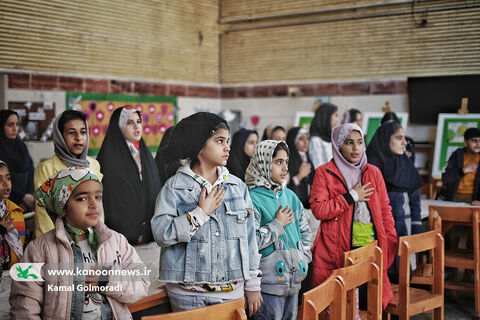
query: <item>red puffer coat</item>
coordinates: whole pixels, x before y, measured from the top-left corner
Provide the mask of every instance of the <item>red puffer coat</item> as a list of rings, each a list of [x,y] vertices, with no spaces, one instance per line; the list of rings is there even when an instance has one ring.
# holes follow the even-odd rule
[[[312,186],[310,202],[312,211],[315,217],[321,221],[320,228],[312,249],[313,254],[312,269],[313,275],[312,286],[316,286],[326,280],[333,270],[343,267],[343,256],[344,252],[351,250],[351,232],[353,220],[353,198],[348,193],[347,185],[333,160],[316,169],[314,181]],[[384,256],[383,271],[383,306],[386,307],[393,297],[391,286],[386,272],[394,259],[397,241],[395,226],[384,181],[380,170],[372,164],[366,164],[362,171],[362,184],[370,183],[369,187],[374,187],[373,193],[369,198],[368,206],[372,217],[377,240]]]

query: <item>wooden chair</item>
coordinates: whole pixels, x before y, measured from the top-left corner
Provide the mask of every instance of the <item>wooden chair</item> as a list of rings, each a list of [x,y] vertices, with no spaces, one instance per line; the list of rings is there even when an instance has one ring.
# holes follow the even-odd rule
[[[178,312],[168,313],[157,315],[142,317],[142,320],[191,320],[195,319],[210,320],[248,320],[245,311],[244,298],[231,301],[196,309]]]
[[[343,280],[332,273],[330,277],[321,284],[303,294],[301,311],[302,309],[302,320],[319,320],[320,313],[328,308],[330,313],[330,319],[346,320],[345,305],[345,292]]]
[[[432,263],[433,259],[433,255],[431,251],[426,254],[417,256],[417,265],[416,269],[412,273],[411,285],[412,284],[433,285],[433,267]],[[440,215],[437,215],[429,219],[429,230],[435,230],[441,233],[441,225],[442,223]]]
[[[135,303],[128,305],[129,311],[132,313],[154,307],[154,306],[163,304],[168,302],[169,301],[168,296],[166,290],[163,290],[159,292],[141,299]]]
[[[385,311],[390,319],[390,314],[394,314],[398,315],[400,320],[406,320],[411,316],[433,310],[433,320],[443,320],[444,312],[444,246],[444,242],[443,238],[439,232],[435,230],[415,235],[400,237],[398,254],[400,259],[400,266],[399,285],[392,284],[392,288],[394,296],[393,300],[387,307]],[[432,290],[424,290],[410,287],[410,254],[426,251],[433,249],[433,279]]]
[[[367,259],[373,259],[374,263],[378,266],[380,275],[383,275],[383,253],[381,249],[377,246],[377,240],[367,245],[344,253],[344,266],[346,267]],[[355,312],[356,304],[355,290],[351,290],[347,292],[347,304],[346,302],[347,311],[346,313],[347,319],[352,319]],[[368,316],[368,311],[364,310],[359,310],[360,318],[365,320]],[[383,280],[381,276],[379,286],[382,287]]]
[[[480,318],[480,233],[479,229],[480,219],[480,208],[470,207],[458,207],[436,206],[429,206],[429,218],[433,216],[436,211],[442,220],[442,235],[456,225],[472,226],[473,232],[473,250],[465,249],[461,249],[453,247],[445,252],[445,267],[470,269],[474,271],[474,283],[457,281],[445,281],[445,289],[465,291],[473,291],[475,298],[475,316]]]

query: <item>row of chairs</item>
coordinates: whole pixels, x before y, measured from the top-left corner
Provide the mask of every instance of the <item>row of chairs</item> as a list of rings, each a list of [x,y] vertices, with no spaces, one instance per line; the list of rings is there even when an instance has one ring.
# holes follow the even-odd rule
[[[394,296],[393,300],[384,311],[387,319],[393,314],[398,315],[400,319],[407,319],[411,316],[433,310],[433,319],[443,319],[444,308],[443,297],[443,275],[444,259],[443,238],[436,229],[428,232],[417,235],[401,237],[398,252],[400,259],[400,273],[399,284],[391,284]],[[308,320],[319,319],[319,314],[329,306],[330,319],[355,319],[356,306],[355,289],[367,282],[367,310],[359,310],[360,319],[382,319],[382,296],[383,254],[375,242],[367,246],[345,253],[344,259],[345,267],[334,271],[330,277],[322,284],[304,294],[303,301],[302,319]],[[410,255],[430,250],[431,261],[434,272],[431,289],[427,290],[410,287]]]
[[[344,256],[344,267],[333,271],[330,277],[322,284],[304,294],[298,317],[307,320],[318,319],[327,308],[331,319],[354,319],[356,314],[356,288],[367,283],[367,310],[359,310],[360,319],[382,319],[382,315],[389,320],[391,314],[397,315],[401,320],[417,314],[428,312],[433,313],[433,319],[444,319],[444,286],[453,289],[464,288],[456,284],[444,285],[444,267],[467,267],[475,270],[475,284],[470,286],[476,293],[476,314],[478,309],[478,266],[478,231],[480,212],[469,207],[459,208],[430,206],[429,223],[431,231],[416,235],[399,238],[398,253],[400,259],[399,284],[391,284],[394,295],[393,300],[382,313],[383,255],[376,242],[358,249],[346,252]],[[143,320],[215,319],[246,319],[243,299],[233,301],[194,310],[143,317]],[[456,223],[471,223],[475,226],[474,230],[475,253],[467,253],[461,256],[457,248],[445,254],[443,234],[454,224],[452,220]],[[167,295],[163,292],[157,294],[157,301],[142,299],[148,305],[142,305],[142,301],[130,306],[131,312],[156,303],[169,301]],[[427,252],[425,263],[418,263],[416,271],[411,275],[410,264],[410,256],[421,252]],[[411,284],[424,284],[430,289],[421,289],[411,286]],[[463,216],[457,209],[462,210]]]

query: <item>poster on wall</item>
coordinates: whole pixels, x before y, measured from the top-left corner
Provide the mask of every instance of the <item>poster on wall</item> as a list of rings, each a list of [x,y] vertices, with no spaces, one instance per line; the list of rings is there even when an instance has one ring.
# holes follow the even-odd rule
[[[300,127],[307,129],[309,128],[314,116],[314,112],[301,111],[297,111],[296,114],[295,118],[294,125]]]
[[[469,128],[475,127],[476,128],[480,128],[480,114],[460,114],[440,113],[438,116],[434,154],[434,160],[432,168],[432,177],[441,177],[442,172],[451,154],[458,148],[464,146],[464,132]]]
[[[363,129],[367,139],[367,146],[370,141],[378,128],[381,124],[381,120],[384,115],[384,112],[366,112],[363,114],[362,129]],[[400,122],[401,126],[405,129],[407,128],[408,118],[408,113],[404,112],[395,112]]]
[[[107,130],[111,115],[115,109],[127,105],[134,107],[142,114],[143,133],[142,137],[149,148],[151,152],[156,152],[165,131],[170,127],[176,124],[177,120],[177,97],[147,96],[108,94],[67,92],[66,97],[66,104],[68,109],[73,109],[80,110],[86,114],[89,128],[89,133],[90,137],[88,154],[94,156],[98,154]]]
[[[8,106],[9,109],[16,112],[19,116],[19,137],[25,141],[41,141],[43,142],[52,140],[52,127],[55,116],[55,102],[29,101],[9,101]]]

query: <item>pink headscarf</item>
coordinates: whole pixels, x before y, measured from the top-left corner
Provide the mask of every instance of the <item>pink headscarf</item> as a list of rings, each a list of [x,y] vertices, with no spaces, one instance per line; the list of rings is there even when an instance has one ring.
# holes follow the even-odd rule
[[[348,189],[351,190],[357,183],[361,181],[361,174],[363,167],[367,164],[367,159],[365,151],[365,146],[359,161],[357,163],[353,164],[347,161],[343,156],[340,151],[340,149],[348,135],[353,131],[358,131],[364,140],[363,132],[360,127],[355,124],[351,123],[346,123],[336,127],[332,130],[332,134],[331,139],[332,143],[333,159],[337,167],[341,173],[347,184]]]

